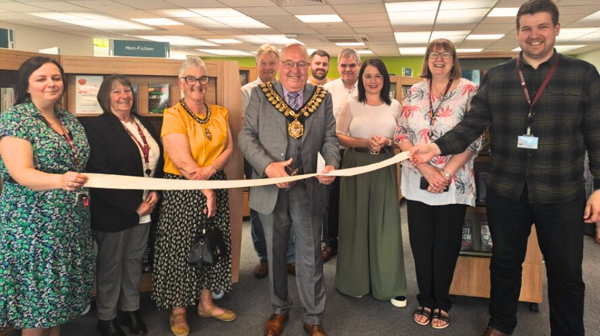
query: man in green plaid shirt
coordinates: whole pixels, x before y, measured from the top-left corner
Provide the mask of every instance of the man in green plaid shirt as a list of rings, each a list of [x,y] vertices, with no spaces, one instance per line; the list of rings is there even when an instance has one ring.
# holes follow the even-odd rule
[[[600,187],[600,76],[594,66],[584,61],[558,54],[553,46],[560,31],[558,7],[550,0],[531,0],[521,6],[517,15],[517,38],[522,51],[517,58],[490,69],[483,79],[478,94],[472,99],[470,111],[461,123],[434,142],[411,149],[413,164],[428,162],[433,156],[462,153],[489,125],[491,137],[491,170],[486,180],[488,221],[494,243],[490,268],[491,282],[490,319],[484,335],[496,336],[511,335],[517,324],[516,314],[521,285],[521,273],[531,227],[535,223],[540,247],[546,262],[552,335],[585,335],[583,322],[585,287],[582,277],[583,235],[582,218],[589,223],[600,221],[600,192],[594,192],[586,203],[584,171],[584,154],[588,150],[595,191]]]

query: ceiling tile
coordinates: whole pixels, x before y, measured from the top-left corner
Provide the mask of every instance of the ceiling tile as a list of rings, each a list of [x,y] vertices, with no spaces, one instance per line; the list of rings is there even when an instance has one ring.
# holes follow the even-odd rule
[[[135,10],[135,8],[113,1],[82,1],[79,0],[75,1],[67,1],[70,3],[75,5],[92,9],[103,12],[107,11],[122,10]]]
[[[284,10],[280,7],[242,7],[237,9],[238,11],[244,14],[252,17],[257,16],[263,16],[268,13],[269,16],[275,16],[290,15],[290,13]]]
[[[305,6],[285,6],[284,9],[291,14],[296,15],[320,15],[333,14],[337,14],[334,9],[330,6],[325,5],[321,6],[303,5]]]
[[[232,7],[247,7],[264,6],[268,6],[273,7],[277,6],[275,3],[269,0],[220,0],[220,2],[227,6]],[[204,2],[204,0],[201,1]]]
[[[2,3],[2,7],[3,9],[12,11],[17,12],[28,12],[43,11],[47,10],[44,8],[35,6],[21,3],[13,2],[9,2],[7,3]]]
[[[389,22],[389,18],[387,14],[385,13],[365,13],[361,14],[345,14],[341,15],[341,16],[344,21],[351,22],[375,21],[385,21]]]
[[[167,1],[171,3],[179,6],[185,8],[193,8],[197,7],[200,3],[200,1],[198,0],[169,0]],[[205,8],[215,8],[230,7],[218,1],[214,0],[201,0],[201,3],[202,7]],[[256,0],[257,3],[260,0]]]
[[[71,4],[66,2],[56,1],[48,1],[44,2],[32,2],[27,4],[49,10],[63,12],[67,11],[76,12],[88,11],[91,9]]]
[[[366,28],[354,28],[353,30],[357,33],[361,34],[362,33],[390,33],[393,31],[391,27],[368,27]],[[390,40],[393,41],[393,39]]]
[[[138,9],[146,10],[149,9],[173,9],[180,8],[180,6],[161,0],[114,0],[116,1]]]

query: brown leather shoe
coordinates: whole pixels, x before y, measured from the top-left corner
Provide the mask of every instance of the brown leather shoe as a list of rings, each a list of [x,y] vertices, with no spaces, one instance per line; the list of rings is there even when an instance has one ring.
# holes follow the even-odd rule
[[[324,247],[322,252],[322,256],[323,260],[324,263],[328,261],[333,257],[337,255],[338,253],[337,249],[330,247]]]
[[[511,336],[508,334],[506,334],[499,331],[489,326],[487,326],[482,336]]]
[[[289,315],[285,314],[286,315],[278,314],[273,314],[268,321],[265,326],[265,336],[278,336],[282,334],[284,328],[284,324],[288,319]]]
[[[323,325],[312,325],[304,323],[304,330],[311,336],[327,336],[327,335],[324,329]]]
[[[259,264],[256,267],[254,271],[254,276],[257,278],[263,278],[267,276],[269,271],[268,262],[267,260],[261,260]]]
[[[287,272],[290,274],[295,276],[296,274],[296,267],[295,263],[291,263],[287,264]]]

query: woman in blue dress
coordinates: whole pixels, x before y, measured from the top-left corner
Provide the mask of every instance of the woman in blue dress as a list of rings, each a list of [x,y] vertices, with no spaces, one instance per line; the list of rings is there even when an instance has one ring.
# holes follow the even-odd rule
[[[4,183],[0,201],[0,328],[10,325],[23,330],[22,335],[27,336],[38,335],[55,336],[60,334],[60,326],[73,319],[85,310],[91,298],[95,265],[89,221],[89,198],[83,186],[88,179],[82,173],[89,156],[89,146],[83,129],[73,114],[57,106],[65,88],[65,76],[62,67],[54,60],[44,57],[34,57],[24,62],[19,71],[15,91],[16,105],[0,115],[0,175]]]

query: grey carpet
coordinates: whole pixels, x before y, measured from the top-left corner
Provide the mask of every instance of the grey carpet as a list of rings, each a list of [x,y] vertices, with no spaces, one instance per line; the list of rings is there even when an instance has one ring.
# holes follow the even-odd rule
[[[387,301],[379,301],[369,296],[357,299],[346,296],[336,291],[334,286],[335,270],[335,259],[325,264],[325,274],[327,289],[327,303],[324,324],[329,336],[429,335],[464,336],[469,335],[480,336],[488,320],[487,308],[488,300],[468,297],[457,297],[456,302],[451,312],[451,326],[444,330],[434,330],[429,326],[420,326],[413,322],[411,313],[416,307],[417,286],[415,279],[414,264],[408,238],[406,219],[406,208],[403,202],[402,211],[402,220],[406,268],[408,284],[408,307],[403,309],[397,308]],[[244,222],[240,280],[226,296],[217,303],[236,312],[239,316],[236,321],[227,323],[211,319],[202,319],[194,315],[195,307],[188,308],[188,316],[191,328],[191,335],[262,335],[264,323],[272,312],[269,298],[268,279],[257,279],[253,277],[252,272],[257,260],[251,243],[249,222]],[[600,302],[600,289],[597,285],[600,278],[600,246],[595,243],[592,238],[585,236],[584,279],[587,285],[586,294],[585,318],[587,335],[600,335]],[[544,274],[544,300],[538,313],[530,312],[528,304],[520,303],[518,316],[519,324],[514,335],[541,336],[550,335],[548,306],[546,292],[546,283]],[[150,329],[149,336],[166,336],[171,335],[168,324],[168,311],[157,311],[147,292],[142,295],[142,314]],[[86,315],[78,318],[63,327],[62,336],[93,336],[100,335],[96,330],[96,319],[94,309]],[[305,335],[302,329],[302,308],[298,298],[294,277],[290,276],[289,281],[290,294],[295,302],[283,335]],[[13,332],[11,336],[18,336],[20,332]]]

